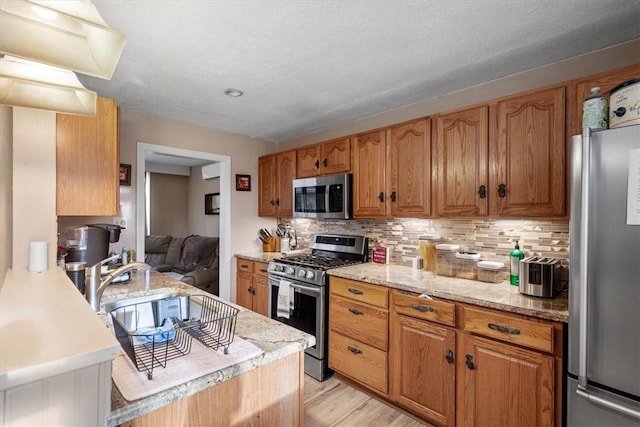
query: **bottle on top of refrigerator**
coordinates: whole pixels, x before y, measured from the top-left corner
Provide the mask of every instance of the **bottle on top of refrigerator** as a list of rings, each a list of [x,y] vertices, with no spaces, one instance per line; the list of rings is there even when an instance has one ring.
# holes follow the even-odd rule
[[[583,101],[583,128],[589,128],[592,130],[603,130],[608,128],[608,103],[606,99],[602,94],[599,87],[593,87],[589,96]]]
[[[524,258],[524,253],[520,249],[518,240],[516,240],[515,248],[510,254],[510,284],[514,286],[518,286],[519,282],[519,266],[520,260]]]

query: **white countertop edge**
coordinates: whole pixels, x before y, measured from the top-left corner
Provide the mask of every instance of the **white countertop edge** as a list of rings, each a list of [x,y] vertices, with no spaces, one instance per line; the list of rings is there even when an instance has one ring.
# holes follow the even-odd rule
[[[120,345],[75,287],[64,271],[56,267],[41,273],[29,272],[25,270],[8,270],[0,292],[0,390],[6,390],[28,383],[113,360],[119,352]]]

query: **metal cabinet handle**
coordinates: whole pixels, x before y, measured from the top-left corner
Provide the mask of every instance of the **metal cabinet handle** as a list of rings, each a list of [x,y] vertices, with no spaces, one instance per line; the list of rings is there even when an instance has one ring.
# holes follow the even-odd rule
[[[279,199],[280,198],[276,199],[275,203],[277,207],[278,205],[279,207]]]
[[[328,166],[328,160],[326,157],[323,161],[323,166],[326,167]]]
[[[472,355],[467,354],[465,357],[466,357],[466,361],[465,362],[466,365],[469,370],[475,370],[475,366]]]
[[[351,346],[347,346],[347,349],[354,354],[361,354],[363,353],[362,350],[359,349]]]
[[[486,187],[485,185],[481,185],[478,190],[479,196],[481,199],[485,199],[487,196],[486,191]]]
[[[378,198],[380,202],[384,202],[385,198],[384,196],[384,192],[380,192]]]
[[[396,202],[397,197],[396,195],[396,191],[393,191],[391,194],[391,200],[392,202]]]
[[[489,323],[488,326],[491,329],[496,330],[500,332],[516,335],[520,335],[520,333],[521,333],[519,329],[507,326],[499,325],[491,323]]]
[[[243,268],[247,268],[250,267],[246,264],[241,264],[240,266]]]
[[[315,168],[318,169],[319,169],[320,165],[320,164],[319,160],[316,160],[314,164]]]
[[[445,359],[446,359],[449,364],[453,364],[454,362],[454,358],[453,351],[450,349],[448,349],[446,353]]]
[[[348,311],[355,315],[362,315],[365,313],[360,310],[355,308],[349,308]]]
[[[270,203],[271,205],[275,205],[275,201],[273,200],[271,200]]]
[[[506,185],[504,184],[500,184],[498,187],[498,195],[501,199],[502,198],[506,197]]]
[[[269,272],[268,271],[267,269],[261,269],[258,271],[265,273]]]
[[[353,294],[358,295],[363,295],[364,293],[363,291],[358,289],[352,288],[348,288],[348,291]]]
[[[412,304],[411,307],[416,310],[424,313],[425,312],[433,312],[434,310],[432,307],[428,306],[420,305],[416,304]]]

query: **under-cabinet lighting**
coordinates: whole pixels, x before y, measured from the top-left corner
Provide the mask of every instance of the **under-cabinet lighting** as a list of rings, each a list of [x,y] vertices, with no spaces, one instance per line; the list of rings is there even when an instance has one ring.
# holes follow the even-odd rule
[[[105,79],[111,79],[126,42],[125,35],[113,29],[103,20],[95,6],[88,0],[0,0],[0,52],[14,56],[32,60]]]
[[[88,90],[82,85],[75,74],[71,71],[6,55],[0,58],[0,104],[48,110],[70,114],[95,115],[97,97],[96,93]]]

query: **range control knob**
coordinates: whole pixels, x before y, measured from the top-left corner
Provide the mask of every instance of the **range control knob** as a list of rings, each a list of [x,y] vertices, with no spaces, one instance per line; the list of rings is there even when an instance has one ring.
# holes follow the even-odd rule
[[[295,272],[294,268],[290,266],[288,267],[286,267],[284,271],[287,274],[294,274]]]
[[[306,272],[306,278],[309,279],[313,279],[315,275],[314,271],[309,270],[309,271]]]
[[[306,273],[307,272],[303,269],[299,269],[297,275],[300,277],[305,277]]]

